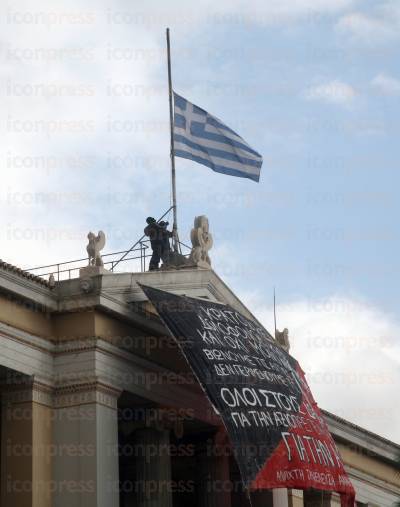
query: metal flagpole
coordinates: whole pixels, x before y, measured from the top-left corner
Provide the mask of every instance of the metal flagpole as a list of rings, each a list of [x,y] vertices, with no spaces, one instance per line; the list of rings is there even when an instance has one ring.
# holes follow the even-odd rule
[[[276,339],[277,330],[276,321],[276,301],[275,290],[275,286],[274,289],[274,299],[273,297],[274,303],[273,305],[274,309],[274,324],[275,334],[274,338]]]
[[[176,188],[175,158],[174,153],[174,139],[173,130],[174,126],[173,123],[174,119],[173,112],[173,94],[172,83],[171,66],[170,43],[170,39],[169,28],[166,29],[167,48],[168,70],[169,99],[170,121],[170,147],[171,169],[172,196],[173,204],[173,236],[172,240],[173,244],[173,248],[175,252],[178,252],[178,238],[177,215]]]

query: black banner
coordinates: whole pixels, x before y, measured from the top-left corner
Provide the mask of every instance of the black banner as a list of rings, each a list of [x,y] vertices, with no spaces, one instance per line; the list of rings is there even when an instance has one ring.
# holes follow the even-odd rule
[[[175,295],[142,285],[141,287],[176,340],[199,382],[226,427],[245,486],[250,489],[287,487],[300,489],[313,488],[340,492],[343,506],[354,506],[354,489],[344,469],[343,463],[325,422],[313,398],[302,371],[296,360],[282,349],[262,326],[244,316],[229,306],[198,299]]]

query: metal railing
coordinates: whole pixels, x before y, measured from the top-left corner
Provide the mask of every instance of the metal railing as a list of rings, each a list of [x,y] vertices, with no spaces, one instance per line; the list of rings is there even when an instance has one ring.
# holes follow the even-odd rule
[[[150,240],[144,235],[134,243],[132,247],[126,250],[104,254],[102,256],[104,267],[114,273],[116,267],[123,263],[125,269],[117,272],[142,272],[146,271],[147,265],[147,259],[151,257]],[[89,265],[89,260],[87,256],[83,258],[36,267],[25,269],[24,271],[34,274],[43,278],[47,278],[53,275],[56,281],[64,280],[74,278],[79,276],[79,270],[84,267]],[[191,248],[187,245],[179,241],[181,251],[183,247],[183,255],[189,256]],[[170,212],[173,207],[171,207],[157,220],[160,221]]]

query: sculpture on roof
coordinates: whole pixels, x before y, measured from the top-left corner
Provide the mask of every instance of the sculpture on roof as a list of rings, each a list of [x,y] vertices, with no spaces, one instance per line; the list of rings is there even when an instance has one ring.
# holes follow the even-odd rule
[[[50,289],[54,289],[56,284],[54,275],[52,272],[49,277],[48,284]]]
[[[211,261],[208,253],[213,245],[213,240],[212,236],[209,232],[209,222],[206,216],[202,215],[202,216],[195,217],[193,229],[191,231],[192,250],[190,256],[190,261],[200,267],[211,268]]]
[[[279,345],[288,353],[290,349],[289,334],[288,328],[284,328],[282,332],[277,330],[275,332],[275,338]]]
[[[86,248],[88,254],[89,260],[89,266],[93,266],[102,267],[104,266],[102,258],[99,252],[104,248],[106,240],[105,235],[103,231],[99,231],[97,237],[93,232],[89,232],[87,237],[88,237],[89,242]]]

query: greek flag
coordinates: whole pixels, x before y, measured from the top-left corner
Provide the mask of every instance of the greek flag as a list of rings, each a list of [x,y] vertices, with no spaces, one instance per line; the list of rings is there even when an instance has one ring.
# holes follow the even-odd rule
[[[250,179],[258,182],[262,163],[262,156],[250,147],[242,138],[216,118],[205,111],[174,92],[174,152],[175,156],[186,158],[207,166],[216,172]]]

